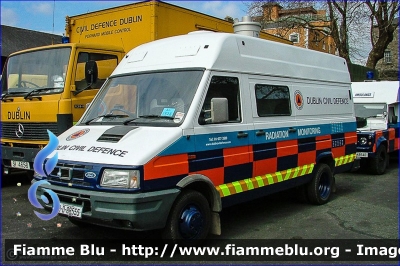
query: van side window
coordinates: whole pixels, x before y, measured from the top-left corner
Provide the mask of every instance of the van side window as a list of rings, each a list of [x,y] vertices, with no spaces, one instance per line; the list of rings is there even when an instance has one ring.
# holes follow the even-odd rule
[[[239,82],[238,78],[234,77],[217,76],[213,76],[203,105],[201,114],[199,118],[199,124],[207,124],[214,123],[210,119],[211,113],[206,111],[211,109],[211,100],[214,98],[226,98],[228,102],[228,122],[241,122],[240,95],[239,86]]]
[[[257,113],[259,117],[274,116],[276,115],[281,116],[291,116],[290,99],[290,95],[288,86],[269,85],[261,84],[256,84],[255,87],[256,102],[257,108]]]
[[[96,83],[92,88],[100,88],[107,78],[112,72],[116,67],[118,63],[118,57],[115,55],[94,53],[80,52],[78,56],[78,60],[77,65],[75,81],[76,89],[77,91],[87,88],[87,83],[85,79],[85,66],[86,62],[91,61],[91,60],[96,61],[98,69],[98,79]]]

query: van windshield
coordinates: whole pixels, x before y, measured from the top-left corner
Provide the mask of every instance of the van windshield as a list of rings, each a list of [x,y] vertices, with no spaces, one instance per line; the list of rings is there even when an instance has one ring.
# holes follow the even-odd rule
[[[99,92],[80,123],[89,124],[144,124],[152,126],[177,126],[182,123],[192,101],[203,74],[203,70],[195,69],[197,70],[187,70],[160,72],[143,73],[132,75],[113,77],[108,80]]]
[[[365,118],[384,117],[384,112],[388,111],[387,110],[387,105],[384,103],[356,103],[355,106],[355,111],[356,117],[363,118]]]

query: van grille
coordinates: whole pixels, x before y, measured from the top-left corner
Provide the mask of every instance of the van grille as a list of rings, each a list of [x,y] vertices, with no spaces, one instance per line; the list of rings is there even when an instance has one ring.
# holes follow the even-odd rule
[[[30,123],[2,122],[2,137],[5,138],[20,140],[47,140],[47,142],[49,138],[47,130],[49,130],[56,135],[58,135],[58,130],[57,123]],[[19,129],[19,125],[22,125],[23,129],[23,134],[18,137],[16,133]]]

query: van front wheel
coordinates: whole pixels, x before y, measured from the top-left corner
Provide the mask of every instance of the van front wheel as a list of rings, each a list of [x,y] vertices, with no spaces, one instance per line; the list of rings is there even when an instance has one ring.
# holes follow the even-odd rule
[[[192,190],[183,190],[175,202],[172,208],[165,228],[163,234],[163,238],[179,244],[188,245],[197,245],[208,236],[210,230],[211,220],[211,213],[209,204],[206,198],[199,192]]]
[[[334,181],[333,174],[329,166],[325,164],[317,164],[313,172],[313,178],[311,182],[307,186],[307,193],[309,201],[314,204],[319,205],[325,204],[329,201],[334,185]]]

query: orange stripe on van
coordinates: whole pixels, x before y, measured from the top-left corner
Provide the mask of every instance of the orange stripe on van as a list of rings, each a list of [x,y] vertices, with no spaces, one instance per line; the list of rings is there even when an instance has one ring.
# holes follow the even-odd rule
[[[356,132],[351,132],[349,133],[345,133],[345,145],[350,144],[358,143],[357,142],[357,136]]]
[[[273,173],[277,171],[277,160],[279,160],[275,157],[272,158],[255,161],[253,161],[253,175],[256,176],[260,176],[266,173]]]
[[[303,152],[298,154],[298,165],[306,165],[310,164],[315,163],[316,157],[316,150],[312,150],[314,151]]]
[[[189,172],[188,155],[186,154],[177,154],[179,155],[174,155],[158,157],[154,158],[144,165],[144,170],[145,174],[144,176],[144,180],[150,180],[168,177],[173,176],[186,174]]]
[[[297,154],[298,152],[298,141],[296,140],[287,140],[289,141],[285,141],[277,142],[277,157],[281,157],[290,155]]]
[[[249,146],[240,146],[242,147],[226,148],[223,151],[224,161],[224,165],[225,167],[248,163],[250,160]]]

